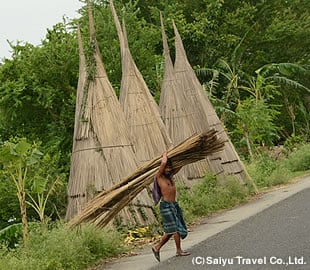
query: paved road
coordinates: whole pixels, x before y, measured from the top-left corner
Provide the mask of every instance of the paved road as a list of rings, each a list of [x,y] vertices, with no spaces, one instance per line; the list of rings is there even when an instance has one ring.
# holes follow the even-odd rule
[[[310,270],[310,188],[307,188],[251,217],[213,236],[191,248],[191,256],[179,258],[173,257],[150,269],[163,269],[167,270],[178,269],[208,269],[215,270],[219,269],[230,270],[248,269],[251,270],[282,270],[287,269],[306,270]]]
[[[273,191],[261,195],[255,200],[207,218],[199,226],[194,226],[186,239],[181,243],[184,248],[192,252],[191,257],[175,258],[175,248],[174,241],[170,241],[161,249],[161,256],[162,262],[158,263],[152,253],[151,246],[136,250],[137,256],[119,258],[96,268],[96,270],[134,270],[161,269],[165,270],[176,269],[217,269],[232,270],[236,269],[285,270],[310,270],[310,201],[310,175],[296,179],[295,183],[277,188]],[[284,266],[279,264],[282,258],[284,262],[295,262],[300,264]],[[229,260],[230,265],[223,267],[224,259]],[[302,258],[308,264],[302,265]],[[202,258],[207,259],[203,262]]]

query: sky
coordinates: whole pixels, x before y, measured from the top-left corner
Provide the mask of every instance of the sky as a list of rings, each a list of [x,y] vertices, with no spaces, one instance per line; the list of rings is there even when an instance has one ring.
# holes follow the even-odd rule
[[[30,43],[34,45],[40,45],[42,40],[44,39],[48,29],[52,29],[53,25],[63,21],[63,16],[67,17],[70,19],[79,17],[78,10],[84,4],[76,0],[0,0],[0,59],[6,58],[10,58],[11,54],[10,51],[10,47],[6,40],[12,41],[15,45],[17,40]]]

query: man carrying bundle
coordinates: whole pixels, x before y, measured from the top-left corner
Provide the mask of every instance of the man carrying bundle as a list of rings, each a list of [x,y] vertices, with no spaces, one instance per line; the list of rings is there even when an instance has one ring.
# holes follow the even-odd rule
[[[165,152],[162,157],[161,163],[158,171],[156,175],[154,180],[153,197],[156,205],[158,203],[161,197],[160,206],[160,211],[163,221],[164,231],[165,233],[160,242],[152,248],[155,258],[160,262],[160,250],[163,245],[170,239],[173,234],[176,246],[176,256],[187,256],[191,253],[181,250],[181,239],[184,239],[187,235],[187,228],[183,218],[182,210],[181,209],[176,201],[176,187],[175,183],[173,179],[173,175],[177,173],[181,168],[175,169],[174,171],[171,160],[167,158],[167,153]]]

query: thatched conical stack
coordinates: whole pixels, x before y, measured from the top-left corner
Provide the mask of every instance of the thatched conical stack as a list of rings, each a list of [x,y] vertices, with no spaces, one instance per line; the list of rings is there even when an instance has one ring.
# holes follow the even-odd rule
[[[197,77],[188,60],[186,54],[180,35],[174,22],[173,24],[175,35],[175,42],[176,58],[174,68],[176,78],[179,83],[183,86],[182,90],[185,91],[185,94],[188,98],[188,106],[192,106],[199,110],[199,116],[192,121],[199,121],[201,127],[196,131],[199,132],[202,130],[209,130],[213,128],[218,131],[218,133],[222,140],[225,141],[225,146],[222,152],[214,154],[208,157],[209,165],[211,171],[218,175],[224,175],[224,174],[237,176],[242,184],[252,182],[244,166],[226,133],[223,126]]]
[[[80,57],[80,79],[79,79],[75,130],[70,175],[68,186],[68,200],[67,219],[71,219],[76,214],[81,211],[87,202],[96,194],[101,191],[107,190],[125,176],[137,168],[137,161],[133,151],[134,147],[125,118],[115,93],[109,81],[104,67],[102,61],[95,35],[95,31],[90,2],[88,2],[89,8],[90,34],[93,51],[90,56],[90,62],[92,66],[86,73],[86,65],[80,37],[79,39]],[[120,215],[120,219],[126,223],[139,224],[148,224],[153,222],[155,218],[151,209],[152,201],[145,190],[137,196],[132,205],[125,208]]]
[[[110,5],[115,22],[120,42],[122,67],[122,77],[120,93],[120,102],[130,129],[131,134],[135,140],[136,152],[138,160],[141,164],[152,159],[156,156],[161,154],[172,146],[172,142],[169,136],[165,126],[160,116],[159,109],[134,61],[129,49],[125,27],[124,23],[122,29],[112,1],[110,0]]]
[[[70,176],[68,186],[68,202],[66,219],[69,219],[78,212],[79,212],[85,203],[92,197],[96,182],[93,176],[91,176],[92,172],[101,160],[99,151],[89,155],[85,153],[84,149],[96,149],[98,145],[97,145],[93,131],[89,129],[89,121],[85,121],[89,116],[85,115],[89,112],[89,107],[87,111],[84,97],[84,90],[86,86],[87,78],[86,63],[80,31],[78,28],[79,61],[79,77],[77,89],[75,120],[73,145],[71,161]],[[89,182],[88,179],[94,180]],[[84,121],[81,117],[85,117]]]
[[[190,96],[186,92],[182,84],[179,83],[175,75],[173,64],[171,59],[163,22],[162,15],[160,14],[162,30],[162,34],[164,53],[165,64],[164,67],[164,76],[161,90],[160,103],[160,111],[165,124],[174,144],[178,144],[186,138],[198,132],[201,132],[207,126],[202,124],[203,118],[202,112],[199,108],[199,103],[197,106],[193,103],[189,103]],[[195,163],[189,164],[183,168],[183,172],[187,179],[194,179],[203,177],[209,169],[208,161],[205,159]]]

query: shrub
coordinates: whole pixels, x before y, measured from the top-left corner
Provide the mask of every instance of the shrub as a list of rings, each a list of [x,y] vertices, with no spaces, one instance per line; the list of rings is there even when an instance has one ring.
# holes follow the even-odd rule
[[[20,223],[15,223],[8,226],[1,230],[0,231],[0,245],[2,245],[2,248],[11,249],[12,249],[18,246],[22,241],[22,224]],[[29,225],[29,229],[30,231],[34,230],[38,230],[39,226],[40,226],[39,223],[35,222],[30,222]],[[15,220],[11,221],[14,222],[14,221]]]
[[[287,183],[295,176],[283,163],[280,163],[273,171],[270,176],[265,179],[265,186],[268,187],[274,186]]]
[[[38,231],[30,235],[30,240],[28,249],[21,247],[8,253],[1,252],[0,269],[23,270],[63,270],[61,269],[72,270],[85,269],[105,258],[116,255],[124,251],[120,234],[114,231],[108,230],[101,230],[89,225],[71,229],[66,228],[64,224],[59,224],[57,227],[43,234]]]
[[[226,178],[225,184],[220,184],[217,180],[215,176],[211,175],[207,175],[201,182],[193,186],[191,191],[186,190],[183,185],[178,187],[179,197],[179,201],[183,209],[185,217],[188,222],[193,221],[195,218],[208,215],[211,213],[221,209],[232,207],[245,200],[247,196],[247,191],[235,178],[231,177]]]
[[[310,170],[310,144],[306,144],[301,146],[296,150],[289,154],[289,156],[286,162],[286,163],[290,170],[294,172],[301,171],[305,171]]]
[[[4,245],[3,246],[3,247],[11,249],[11,248],[15,248],[15,247],[18,243],[22,237],[22,227],[21,223],[17,223],[19,224],[13,224],[8,226],[1,230],[0,231],[0,244]]]
[[[254,181],[258,187],[263,187],[270,186],[270,183],[269,178],[273,171],[276,169],[277,165],[276,161],[271,158],[268,154],[264,153],[257,157],[257,159],[247,166],[248,171]]]
[[[259,188],[270,187],[276,185],[287,183],[291,179],[296,176],[303,174],[305,171],[310,169],[310,145],[303,145],[294,151],[289,154],[287,159],[281,160],[277,160],[272,159],[269,155],[263,154],[260,156],[253,162],[247,166],[247,170]]]
[[[292,151],[297,148],[306,141],[306,138],[305,138],[301,136],[293,136],[289,137],[285,142],[284,144],[285,148],[289,151]]]

